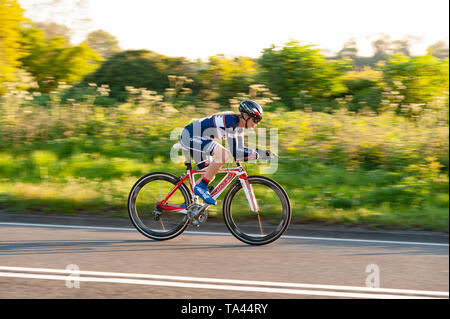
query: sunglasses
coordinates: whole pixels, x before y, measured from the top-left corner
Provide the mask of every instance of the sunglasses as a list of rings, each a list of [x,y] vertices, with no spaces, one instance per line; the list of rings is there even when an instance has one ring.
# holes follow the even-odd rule
[[[253,116],[252,115],[252,119],[255,124],[258,124],[262,119],[262,117],[257,115]]]

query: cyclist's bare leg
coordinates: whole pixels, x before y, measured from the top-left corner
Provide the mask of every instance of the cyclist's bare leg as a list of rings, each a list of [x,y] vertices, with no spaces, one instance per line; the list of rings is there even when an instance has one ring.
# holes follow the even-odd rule
[[[214,156],[214,160],[208,165],[205,173],[203,177],[208,180],[210,181],[214,180],[215,176],[224,164],[228,161],[229,157],[229,153],[228,152],[225,148],[220,145],[217,145],[214,150],[212,155]]]
[[[197,185],[197,184],[201,182],[201,180],[205,177],[205,173],[201,174],[201,177],[197,180],[195,184]],[[211,182],[215,179],[215,175],[210,181]]]

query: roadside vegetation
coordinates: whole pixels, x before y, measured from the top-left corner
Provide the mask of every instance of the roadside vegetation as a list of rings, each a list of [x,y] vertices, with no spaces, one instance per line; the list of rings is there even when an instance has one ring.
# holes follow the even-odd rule
[[[291,198],[295,222],[315,222],[363,224],[379,227],[396,227],[447,230],[448,226],[448,121],[438,113],[413,121],[389,111],[377,116],[369,112],[356,114],[349,112],[344,107],[332,114],[299,110],[267,112],[261,128],[278,128],[278,150],[280,158],[276,172],[270,175],[284,186]],[[5,98],[0,109],[0,137],[2,144],[0,151],[0,206],[3,211],[18,212],[77,213],[105,214],[126,217],[126,200],[131,186],[142,174],[162,170],[181,175],[184,171],[183,164],[171,162],[170,148],[176,141],[176,129],[180,129],[193,117],[199,117],[214,113],[214,109],[202,109],[192,108],[187,111],[178,111],[161,97],[138,101],[132,99],[113,108],[83,103],[61,104],[57,102],[41,106],[26,98],[27,93],[17,91],[18,95]],[[247,163],[249,173],[260,174],[260,167],[267,167],[267,163]],[[60,101],[61,91],[50,94],[52,101]],[[212,216],[220,214],[220,207],[211,210]],[[97,87],[96,92],[103,90]]]

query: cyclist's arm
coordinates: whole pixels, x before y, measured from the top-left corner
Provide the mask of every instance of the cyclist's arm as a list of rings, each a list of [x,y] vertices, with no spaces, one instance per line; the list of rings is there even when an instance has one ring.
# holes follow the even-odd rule
[[[244,147],[244,138],[242,134],[238,134],[237,132],[232,132],[234,133],[228,133],[227,135],[227,139],[230,150],[236,162],[237,161],[247,161],[260,158],[257,150],[249,149],[251,148]]]

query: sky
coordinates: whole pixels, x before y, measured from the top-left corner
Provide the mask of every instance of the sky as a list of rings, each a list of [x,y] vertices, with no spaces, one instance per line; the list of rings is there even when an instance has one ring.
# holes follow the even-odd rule
[[[425,54],[429,45],[441,40],[448,42],[449,32],[449,0],[273,0],[97,0],[85,0],[88,2],[84,12],[89,15],[90,21],[86,31],[103,29],[116,37],[122,49],[146,49],[170,56],[182,56],[193,59],[197,58],[206,59],[210,56],[220,53],[231,56],[259,57],[262,51],[273,44],[280,46],[292,39],[304,44],[313,44],[329,55],[338,52],[350,38],[356,38],[360,56],[370,56],[374,52],[370,43],[385,34],[398,41],[408,35],[415,38],[411,48],[414,55]],[[18,0],[26,8],[40,0]],[[34,17],[39,17],[39,10],[36,6],[31,9]]]

